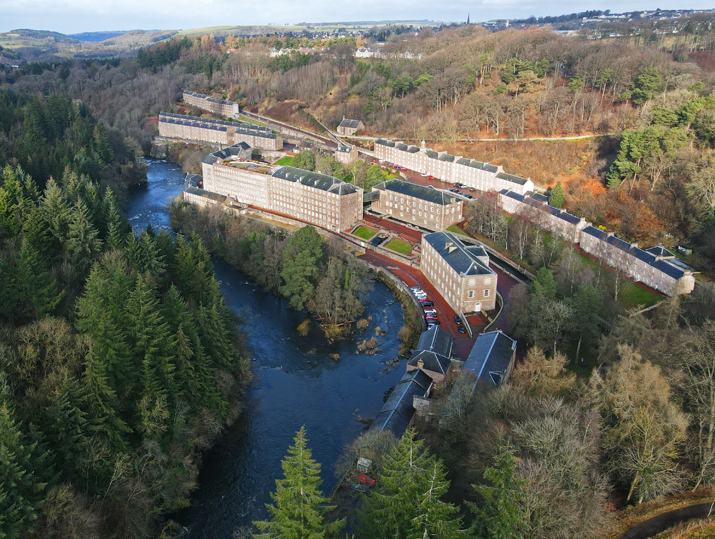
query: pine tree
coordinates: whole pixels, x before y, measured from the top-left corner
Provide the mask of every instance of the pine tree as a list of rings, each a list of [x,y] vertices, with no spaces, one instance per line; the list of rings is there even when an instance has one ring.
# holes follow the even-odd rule
[[[406,539],[432,537],[443,539],[462,536],[456,509],[438,498],[445,493],[450,483],[446,480],[442,463],[425,449],[422,441],[415,440],[413,430],[408,430],[386,457],[382,470],[376,478],[376,485],[364,502],[363,508],[358,515],[361,537],[379,539]]]
[[[90,220],[88,209],[83,201],[79,200],[75,206],[69,226],[66,245],[68,251],[71,255],[73,264],[80,272],[85,276],[101,251],[102,240],[98,238],[98,232],[93,226]]]
[[[297,231],[291,238],[283,252],[284,267],[280,275],[286,283],[278,289],[282,294],[290,299],[291,306],[299,310],[303,308],[305,303],[314,295],[314,281],[318,274],[318,264],[322,255],[322,239],[313,227],[305,226]]]
[[[320,465],[312,459],[312,453],[307,444],[305,428],[301,427],[294,439],[295,444],[288,449],[288,454],[282,463],[284,478],[276,481],[276,492],[271,494],[274,504],[267,505],[270,515],[270,520],[254,522],[262,533],[253,536],[257,539],[323,539],[337,533],[345,526],[345,519],[330,524],[325,522],[325,515],[335,507],[326,505],[329,500],[321,494]]]
[[[562,186],[561,181],[558,181],[556,185],[552,190],[549,200],[550,205],[556,208],[561,208],[565,201],[565,195],[564,190]]]
[[[60,244],[64,244],[67,238],[71,214],[67,200],[62,190],[52,178],[47,183],[44,195],[41,201],[41,206],[44,218],[49,225],[50,232],[57,240]]]
[[[54,312],[62,300],[64,294],[58,291],[54,277],[43,270],[41,259],[36,251],[32,248],[27,240],[23,240],[18,259],[18,273],[21,277],[18,280],[17,290],[20,301],[20,306],[23,312],[18,313],[22,316],[33,318],[43,317]]]
[[[174,377],[175,366],[170,355],[174,347],[174,343],[167,324],[161,311],[154,286],[151,281],[140,276],[137,280],[135,287],[129,297],[127,304],[128,321],[132,338],[132,346],[136,359],[135,363],[142,365],[143,395],[148,395],[154,399],[160,395],[167,397],[169,403],[173,403],[177,393],[176,383]]]
[[[495,458],[494,465],[486,469],[484,473],[484,478],[488,483],[475,486],[482,498],[482,504],[467,503],[475,517],[471,530],[475,539],[518,539],[522,536],[520,529],[523,519],[520,504],[524,482],[517,477],[516,472],[517,460],[514,449],[509,442],[505,441],[501,446]]]
[[[46,485],[35,472],[36,468],[46,463],[47,456],[38,452],[37,444],[26,440],[14,418],[14,410],[3,400],[0,404],[0,536],[13,539],[19,536],[26,528],[31,530],[43,502]]]

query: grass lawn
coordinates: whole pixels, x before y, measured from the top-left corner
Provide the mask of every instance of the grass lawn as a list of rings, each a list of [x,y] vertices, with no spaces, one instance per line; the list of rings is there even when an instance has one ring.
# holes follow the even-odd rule
[[[649,307],[662,300],[662,297],[635,284],[630,282],[626,282],[621,293],[619,293],[619,302],[628,307],[641,305],[645,307]]]
[[[460,235],[468,236],[467,235],[463,230],[462,230],[455,225],[451,225],[451,226],[447,228],[447,231]]]
[[[276,162],[276,165],[281,166],[292,166],[293,162],[295,158],[290,156],[285,156],[280,159],[280,160]]]
[[[405,255],[410,254],[412,249],[410,245],[406,242],[399,239],[392,239],[386,246],[386,248]]]
[[[370,240],[377,233],[375,230],[368,228],[364,226],[360,226],[352,233],[361,238],[366,240]]]

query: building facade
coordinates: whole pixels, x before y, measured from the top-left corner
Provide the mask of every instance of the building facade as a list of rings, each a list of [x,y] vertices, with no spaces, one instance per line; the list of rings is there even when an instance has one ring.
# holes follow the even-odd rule
[[[228,101],[215,99],[205,95],[189,91],[183,91],[183,100],[186,104],[206,110],[215,114],[233,118],[237,118],[240,112],[238,103]]]
[[[342,135],[351,136],[356,134],[358,130],[364,129],[365,127],[362,121],[358,120],[354,120],[343,118],[343,119],[337,128],[337,132]]]
[[[162,112],[159,116],[159,135],[163,137],[190,140],[226,145],[244,142],[255,148],[267,150],[280,150],[283,146],[283,139],[281,135],[275,134],[268,128],[241,122],[230,122]]]
[[[457,313],[462,314],[493,310],[496,306],[497,274],[489,267],[489,257],[482,246],[464,244],[455,234],[445,231],[422,235],[420,270],[441,295]]]
[[[443,191],[398,180],[390,180],[374,186],[373,190],[379,192],[379,199],[372,202],[371,210],[430,230],[443,230],[454,224],[463,220],[463,201],[457,197]]]
[[[356,146],[339,145],[335,151],[335,157],[337,161],[343,164],[351,164],[356,161],[358,156],[358,151]]]
[[[378,139],[374,147],[375,156],[381,160],[390,162],[425,175],[430,175],[436,178],[449,183],[459,183],[480,191],[499,191],[505,189],[524,194],[534,189],[534,183],[529,179],[505,173],[501,167],[457,156],[453,156],[445,152],[437,152],[427,148],[423,142],[420,148],[402,143]]]
[[[227,196],[231,204],[247,205],[303,221],[331,231],[348,230],[362,218],[363,194],[361,189],[330,176],[291,167],[273,167],[249,161],[241,155],[236,145],[213,153],[202,161],[203,190]]]

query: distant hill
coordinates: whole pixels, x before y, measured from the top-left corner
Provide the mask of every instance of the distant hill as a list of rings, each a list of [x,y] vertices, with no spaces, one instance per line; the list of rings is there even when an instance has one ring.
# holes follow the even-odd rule
[[[65,43],[75,43],[78,41],[71,37],[58,32],[40,30],[24,29],[17,29],[9,32],[6,34],[13,34],[22,37],[40,40],[52,39],[56,42]]]
[[[127,31],[100,31],[98,32],[87,32],[75,34],[71,34],[67,36],[81,42],[100,42],[109,39],[124,35]]]

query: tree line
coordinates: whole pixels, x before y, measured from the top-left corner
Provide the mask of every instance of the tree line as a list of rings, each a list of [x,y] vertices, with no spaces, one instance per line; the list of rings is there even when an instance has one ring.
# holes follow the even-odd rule
[[[171,207],[172,226],[186,234],[197,234],[204,239],[209,249],[243,271],[265,289],[288,299],[290,307],[300,310],[304,308],[316,315],[328,338],[338,338],[343,334],[349,332],[364,310],[364,300],[371,287],[372,280],[367,265],[350,253],[335,239],[325,240],[312,226],[306,225],[290,235],[280,229],[270,227],[257,221],[229,214],[217,208],[206,210],[181,201],[174,201]]]

